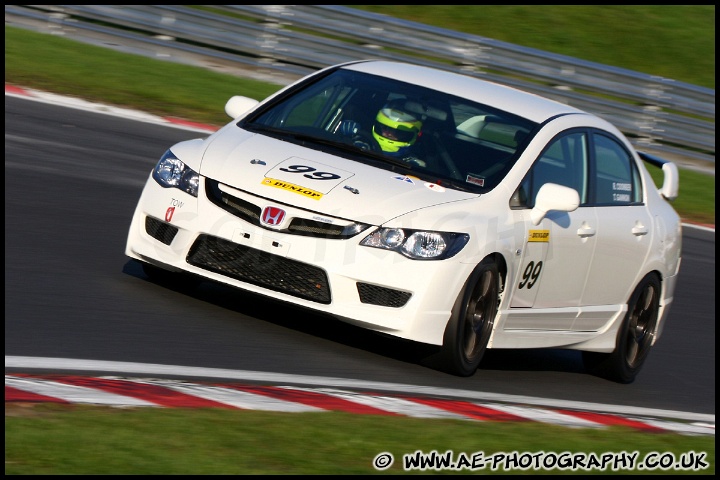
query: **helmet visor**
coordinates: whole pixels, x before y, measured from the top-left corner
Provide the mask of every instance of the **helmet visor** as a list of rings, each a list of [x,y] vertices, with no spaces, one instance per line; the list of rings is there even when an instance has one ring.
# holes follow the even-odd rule
[[[398,128],[394,128],[377,121],[374,124],[374,129],[375,133],[387,139],[399,142],[406,143],[412,142],[418,132],[415,128],[409,129],[400,124]]]

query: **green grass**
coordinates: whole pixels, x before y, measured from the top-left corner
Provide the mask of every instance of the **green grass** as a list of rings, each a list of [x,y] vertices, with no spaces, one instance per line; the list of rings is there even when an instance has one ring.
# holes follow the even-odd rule
[[[709,88],[715,89],[715,5],[474,5],[467,6],[449,5],[414,6],[399,5],[351,5],[360,9],[523,46],[664,77]]]
[[[710,469],[698,473],[714,474],[715,437],[647,434],[623,429],[572,429],[536,424],[513,424],[348,415],[339,413],[291,414],[217,410],[115,409],[79,406],[38,405],[33,407],[6,406],[5,432],[6,474],[255,474],[352,474],[375,473],[371,465],[374,455],[388,450],[397,458],[389,473],[402,473],[401,456],[418,450],[462,453],[511,451],[597,453],[626,451],[683,453],[690,451],[707,452]],[[523,45],[664,76],[714,88],[714,6],[593,6],[436,6],[411,7],[395,6],[362,6],[367,9]],[[63,38],[5,26],[5,79],[8,83],[215,125],[225,125],[224,103],[230,96],[240,94],[261,100],[280,86],[77,43]],[[715,187],[714,176],[681,169],[680,196],[673,205],[685,220],[714,224]],[[661,175],[658,169],[649,169],[657,180]],[[476,473],[503,473],[484,470]]]
[[[638,451],[640,459],[650,452],[672,452],[677,459],[685,452],[706,452],[707,469],[691,473],[714,474],[715,437],[668,434],[649,434],[619,427],[603,429],[573,429],[551,425],[412,418],[351,414],[338,412],[288,413],[237,411],[218,409],[159,409],[148,407],[124,409],[91,406],[43,404],[32,407],[5,408],[5,473],[52,475],[132,474],[374,474],[372,460],[381,452],[392,453],[396,461],[385,473],[397,474],[418,472],[403,472],[402,454],[454,451],[456,457],[463,453],[470,457],[481,450],[485,457],[498,452],[536,453],[541,452],[597,454]],[[492,471],[489,467],[475,472],[468,470],[457,473],[522,473],[518,471]],[[583,471],[558,471],[552,473],[604,473],[596,470]],[[658,470],[647,472],[625,470],[611,473],[667,473]],[[454,473],[449,471],[425,473]]]
[[[672,202],[672,205],[684,221],[703,225],[715,225],[715,176],[700,172],[686,169],[679,169],[680,185],[678,198]],[[661,186],[663,175],[661,170],[650,165],[646,165],[657,186]]]
[[[217,125],[224,125],[229,119],[224,112],[224,104],[230,97],[239,93],[252,98],[261,99],[277,91],[280,86],[214,72],[200,68],[121,53],[110,49],[92,46],[59,37],[6,26],[5,31],[5,82],[111,104],[140,109],[147,112]]]

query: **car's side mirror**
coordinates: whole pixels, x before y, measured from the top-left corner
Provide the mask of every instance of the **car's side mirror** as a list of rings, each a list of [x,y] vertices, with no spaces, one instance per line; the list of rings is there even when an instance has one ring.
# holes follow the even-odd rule
[[[671,201],[675,200],[678,196],[679,192],[679,174],[677,166],[672,161],[655,156],[644,152],[638,151],[637,153],[642,160],[662,169],[663,175],[663,182],[662,186],[658,191],[666,200]]]
[[[679,190],[679,174],[677,166],[671,162],[667,162],[662,165],[662,170],[664,175],[662,187],[658,191],[666,200],[671,201],[675,200],[678,196]]]
[[[259,102],[257,100],[242,96],[232,96],[227,102],[225,106],[225,112],[233,119],[237,118],[256,106]]]
[[[578,192],[571,188],[551,183],[547,183],[542,186],[537,195],[534,208],[530,211],[531,220],[534,225],[538,225],[543,218],[551,211],[558,211],[571,212],[578,208],[580,201]]]

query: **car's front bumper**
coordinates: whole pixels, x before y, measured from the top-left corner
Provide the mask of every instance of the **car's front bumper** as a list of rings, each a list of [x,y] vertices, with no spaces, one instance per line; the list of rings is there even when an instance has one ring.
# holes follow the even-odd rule
[[[452,306],[473,265],[453,260],[429,261],[410,260],[399,253],[358,245],[373,228],[347,239],[332,239],[282,233],[252,224],[212,203],[208,198],[202,181],[198,199],[178,190],[163,188],[149,177],[133,216],[127,240],[126,254],[130,257],[169,269],[189,272],[205,278],[329,314],[363,327],[419,342],[440,345]],[[293,207],[284,205],[290,215],[294,212]],[[267,201],[256,197],[258,202]]]

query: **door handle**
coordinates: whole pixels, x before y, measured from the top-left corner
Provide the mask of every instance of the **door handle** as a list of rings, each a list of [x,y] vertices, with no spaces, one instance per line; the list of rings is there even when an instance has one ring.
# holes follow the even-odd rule
[[[641,224],[639,224],[635,226],[631,229],[633,235],[638,236],[646,235],[648,232],[648,228]]]
[[[594,236],[596,233],[596,229],[595,229],[584,223],[577,231],[577,235],[583,238]]]

